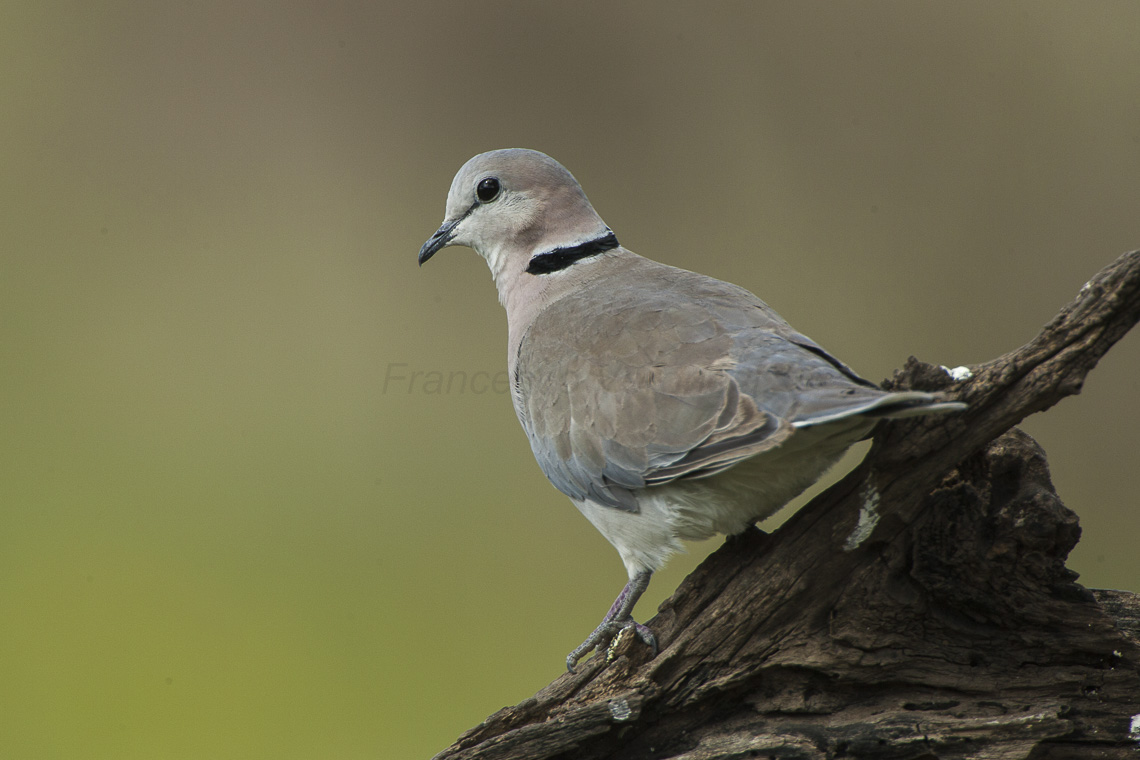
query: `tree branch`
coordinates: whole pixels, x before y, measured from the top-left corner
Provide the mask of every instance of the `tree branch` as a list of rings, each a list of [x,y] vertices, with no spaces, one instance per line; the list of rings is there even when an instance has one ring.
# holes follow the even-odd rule
[[[912,360],[888,383],[893,387],[943,391],[970,404],[963,414],[884,423],[867,458],[843,480],[808,504],[770,536],[756,530],[731,538],[687,578],[650,623],[662,647],[655,659],[631,636],[620,637],[606,658],[596,656],[518,705],[502,710],[468,732],[436,759],[597,758],[713,760],[756,756],[820,758],[1137,757],[1132,717],[1140,713],[1140,605],[1133,594],[1084,590],[1063,563],[1080,536],[1076,517],[1056,496],[1041,447],[1013,425],[1079,391],[1085,377],[1112,345],[1140,319],[1140,252],[1131,252],[1102,271],[1029,344],[972,370],[972,377],[955,383],[944,370]]]

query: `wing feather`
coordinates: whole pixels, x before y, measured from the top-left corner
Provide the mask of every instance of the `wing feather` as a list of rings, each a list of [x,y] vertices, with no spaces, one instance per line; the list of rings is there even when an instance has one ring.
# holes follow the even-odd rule
[[[866,409],[885,394],[791,328],[768,307],[742,288],[639,258],[644,263],[627,269],[627,277],[606,281],[607,293],[623,293],[621,300],[601,299],[592,288],[581,287],[551,304],[536,319],[523,338],[518,352],[516,408],[540,467],[555,486],[569,496],[632,511],[637,509],[634,491],[684,478],[707,477],[782,443],[811,418],[837,418]]]

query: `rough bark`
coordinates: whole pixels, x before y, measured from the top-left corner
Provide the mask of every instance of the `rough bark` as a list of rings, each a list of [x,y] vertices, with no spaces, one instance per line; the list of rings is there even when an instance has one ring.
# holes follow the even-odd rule
[[[1100,272],[1029,344],[972,370],[971,378],[955,382],[943,370],[913,360],[889,382],[893,387],[939,390],[970,405],[964,414],[884,423],[864,463],[769,535],[756,530],[731,538],[688,577],[650,623],[662,646],[656,658],[632,636],[620,637],[606,657],[595,656],[520,704],[500,711],[462,736],[436,759],[597,758],[704,760],[739,758],[983,758],[1140,757],[1140,597],[1126,592],[1091,592],[1077,584],[1064,562],[1081,535],[1076,515],[1061,503],[1051,483],[1043,450],[1015,426],[1021,419],[1079,391],[1086,373],[1140,317],[1140,252],[1132,252]]]

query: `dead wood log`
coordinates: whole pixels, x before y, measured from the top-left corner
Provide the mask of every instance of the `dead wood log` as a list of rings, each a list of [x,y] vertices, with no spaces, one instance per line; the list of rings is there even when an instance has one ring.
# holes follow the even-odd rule
[[[970,405],[961,415],[884,423],[867,457],[856,469],[769,535],[755,529],[730,539],[687,578],[650,623],[662,646],[655,659],[632,637],[620,637],[606,657],[597,656],[514,707],[503,709],[465,734],[436,760],[595,758],[706,760],[737,758],[983,758],[1140,757],[1140,597],[1126,592],[1089,592],[1064,563],[1080,536],[1078,521],[1053,490],[1043,450],[1015,424],[1080,390],[1084,378],[1106,351],[1140,319],[1140,254],[1139,250],[1123,256],[1092,279],[1032,342],[953,381],[944,370],[912,360],[888,385],[941,391]]]

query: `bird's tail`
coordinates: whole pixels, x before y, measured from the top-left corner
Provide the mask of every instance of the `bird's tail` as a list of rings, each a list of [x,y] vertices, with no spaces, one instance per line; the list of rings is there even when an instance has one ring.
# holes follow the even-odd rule
[[[869,418],[874,419],[887,418],[894,419],[926,415],[958,412],[967,408],[966,404],[954,401],[947,401],[942,394],[917,391],[901,391],[892,393],[868,394],[862,399],[843,406],[837,406],[826,412],[794,421],[793,426],[797,428],[813,427],[854,418]]]
[[[968,408],[966,403],[945,400],[941,394],[915,391],[905,391],[893,393],[883,397],[879,403],[860,414],[867,417],[895,419],[925,415],[959,412]]]

